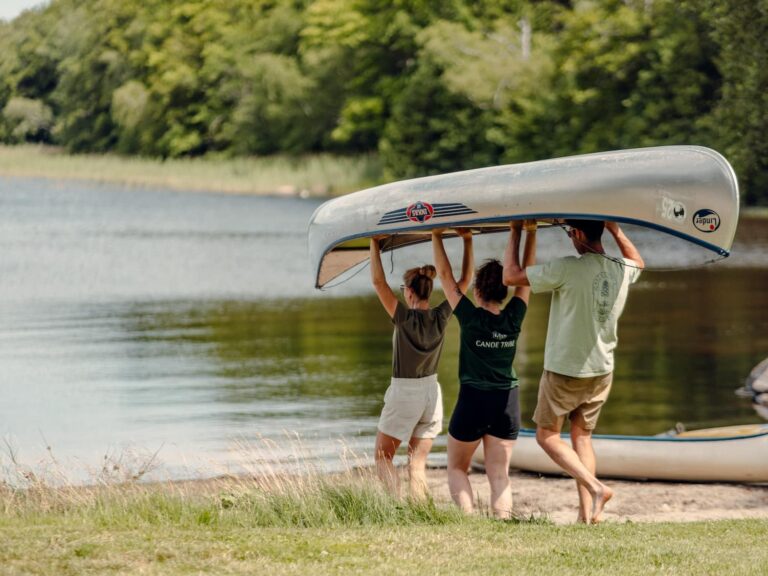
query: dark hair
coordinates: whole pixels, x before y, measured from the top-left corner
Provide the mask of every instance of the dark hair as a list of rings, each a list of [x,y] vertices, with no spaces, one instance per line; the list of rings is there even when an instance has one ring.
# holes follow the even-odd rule
[[[604,230],[604,221],[600,220],[592,220],[566,219],[566,224],[583,232],[589,242],[600,241]]]
[[[412,268],[406,271],[403,276],[404,283],[416,296],[420,300],[428,300],[431,294],[433,287],[433,280],[436,275],[436,270],[434,266],[430,265],[425,265],[420,267]]]
[[[475,283],[475,288],[482,299],[488,302],[501,302],[507,297],[508,291],[507,286],[503,284],[502,278],[503,274],[503,268],[500,262],[494,259],[490,259],[477,269]]]

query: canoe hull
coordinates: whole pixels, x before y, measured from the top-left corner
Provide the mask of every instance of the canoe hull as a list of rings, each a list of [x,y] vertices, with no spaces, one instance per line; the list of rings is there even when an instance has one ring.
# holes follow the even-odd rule
[[[469,226],[480,229],[501,230],[512,219],[532,218],[545,219],[572,217],[614,220],[653,228],[698,244],[721,256],[728,255],[735,234],[738,215],[738,187],[735,174],[726,160],[714,150],[696,146],[666,146],[583,155],[521,164],[492,167],[395,182],[346,195],[326,202],[316,210],[309,223],[308,242],[310,261],[318,288],[367,258],[367,238],[377,235],[411,236],[400,245],[427,240],[431,228]]]
[[[721,434],[730,428],[712,429],[711,435],[675,436],[638,436],[594,435],[593,442],[597,458],[597,476],[636,479],[702,482],[768,482],[768,425],[756,425],[749,433],[736,435]],[[510,468],[546,474],[560,474],[564,473],[545,453],[537,444],[534,430],[522,430],[513,452]],[[472,461],[473,469],[484,469],[482,444]],[[564,439],[569,442],[569,437],[564,434]]]

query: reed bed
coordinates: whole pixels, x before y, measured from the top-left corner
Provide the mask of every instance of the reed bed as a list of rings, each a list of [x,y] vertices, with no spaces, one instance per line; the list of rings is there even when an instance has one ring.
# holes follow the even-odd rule
[[[71,155],[55,147],[31,145],[0,146],[0,176],[15,177],[36,177],[67,180],[72,179],[167,189],[265,195],[270,194],[307,197],[339,195],[378,184],[382,177],[382,165],[377,155],[341,156],[322,154],[295,157],[284,155],[261,157],[228,158],[211,156],[207,157],[168,160],[112,155],[79,154]]]

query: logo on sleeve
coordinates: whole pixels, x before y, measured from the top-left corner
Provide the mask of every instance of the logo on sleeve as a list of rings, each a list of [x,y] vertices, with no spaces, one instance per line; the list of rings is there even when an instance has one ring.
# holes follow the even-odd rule
[[[699,209],[693,216],[693,224],[698,230],[707,233],[715,232],[719,227],[721,222],[719,215],[714,210],[708,209]]]

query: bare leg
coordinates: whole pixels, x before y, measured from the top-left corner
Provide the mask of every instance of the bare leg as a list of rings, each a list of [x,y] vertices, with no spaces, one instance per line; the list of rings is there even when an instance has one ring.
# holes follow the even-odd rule
[[[414,499],[420,500],[426,498],[429,493],[426,476],[426,465],[427,457],[431,449],[433,442],[432,438],[421,438],[411,437],[409,444],[409,480],[410,496]]]
[[[399,496],[399,480],[398,475],[393,463],[394,456],[400,444],[400,440],[379,431],[376,436],[375,453],[375,458],[377,474],[389,492],[395,496]]]
[[[512,518],[512,500],[511,487],[509,479],[509,465],[515,441],[502,439],[485,434],[483,438],[486,474],[489,481],[491,493],[491,507],[495,517],[502,519]]]
[[[449,490],[452,498],[457,505],[466,513],[472,513],[474,509],[472,489],[468,476],[468,471],[471,463],[471,459],[480,441],[468,442],[463,442],[455,439],[449,433],[448,438],[448,474]]]
[[[594,476],[581,461],[577,453],[566,443],[561,439],[558,431],[537,427],[536,437],[539,444],[552,459],[556,463],[586,489],[592,498],[592,508],[588,516],[591,522],[599,519],[605,505],[613,495],[613,491]]]
[[[592,442],[591,431],[583,427],[583,419],[577,414],[571,421],[571,442],[574,450],[583,464],[593,476],[596,472],[596,460]],[[579,508],[578,521],[584,523],[590,523],[590,515],[592,508],[592,497],[587,489],[577,482],[577,488],[579,496]],[[601,516],[592,519],[592,522],[600,522]]]

